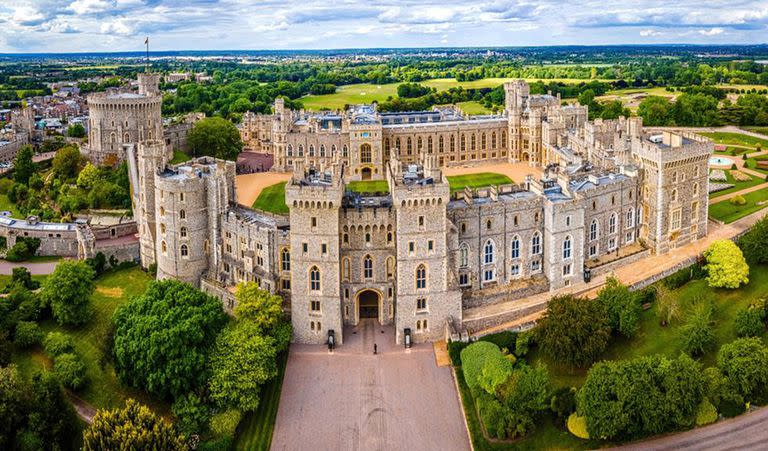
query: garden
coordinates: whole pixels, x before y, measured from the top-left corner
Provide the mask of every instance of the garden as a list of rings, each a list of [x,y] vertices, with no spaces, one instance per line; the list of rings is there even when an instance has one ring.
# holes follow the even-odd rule
[[[702,426],[768,403],[768,349],[765,344],[768,313],[765,300],[768,295],[768,219],[763,219],[735,244],[730,241],[717,241],[706,251],[703,262],[683,269],[646,289],[634,291],[611,278],[593,301],[567,296],[552,298],[546,313],[534,329],[520,333],[507,332],[483,337],[473,344],[449,343],[449,351],[456,373],[474,447],[479,450],[548,448],[591,449]]]
[[[485,188],[483,187],[495,186],[513,183],[512,179],[502,174],[487,172],[452,176],[446,176],[450,186],[451,193],[464,190],[465,186],[471,189]]]

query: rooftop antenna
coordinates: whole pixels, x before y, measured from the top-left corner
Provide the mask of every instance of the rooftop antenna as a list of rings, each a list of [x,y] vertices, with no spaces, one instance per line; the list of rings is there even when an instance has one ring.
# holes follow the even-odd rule
[[[146,51],[145,71],[146,72],[148,73],[149,71],[149,39],[148,35],[145,39]]]

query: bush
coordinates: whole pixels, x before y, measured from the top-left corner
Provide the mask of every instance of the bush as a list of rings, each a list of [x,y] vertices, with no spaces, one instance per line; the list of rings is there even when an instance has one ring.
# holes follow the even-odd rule
[[[762,398],[768,388],[768,351],[760,338],[752,337],[750,338],[740,338],[721,346],[717,356],[717,366],[728,381],[733,387],[733,392],[738,393],[747,401],[753,401]]]
[[[741,251],[735,243],[729,240],[719,240],[712,243],[704,253],[707,262],[706,269],[708,274],[707,281],[710,287],[735,289],[741,285],[749,283],[749,267]]]
[[[735,206],[742,206],[746,205],[746,201],[744,197],[740,195],[737,195],[729,199],[729,203]]]
[[[556,416],[561,421],[569,417],[576,409],[576,396],[577,390],[573,387],[561,387],[554,392],[550,400],[550,409]]]
[[[210,408],[204,404],[202,399],[193,393],[189,393],[178,398],[172,405],[172,411],[176,419],[175,424],[178,430],[188,436],[195,434],[202,435],[206,431],[210,417]]]
[[[84,261],[66,260],[59,263],[52,274],[44,282],[41,291],[41,298],[50,306],[54,317],[60,325],[79,325],[85,323],[91,316],[90,296],[95,287],[94,280],[95,274],[92,268]]]
[[[69,336],[61,332],[49,332],[46,336],[43,343],[46,354],[50,357],[54,358],[62,354],[72,352],[73,348],[73,343]]]
[[[694,265],[686,268],[681,269],[672,274],[664,279],[663,282],[668,288],[673,290],[681,287],[693,279]]]
[[[764,332],[765,328],[764,320],[765,318],[765,310],[752,307],[748,307],[737,312],[734,323],[736,335],[739,337],[754,337],[759,336]]]
[[[724,399],[720,406],[720,412],[724,417],[729,418],[735,417],[742,414],[746,411],[746,406],[743,400],[737,399]]]
[[[573,435],[577,437],[585,440],[590,438],[589,434],[587,430],[587,425],[586,418],[582,416],[578,416],[575,412],[568,417],[567,424],[568,429]]]
[[[696,310],[689,320],[682,328],[683,351],[694,357],[702,355],[713,348],[715,344],[715,338],[712,323],[712,309],[710,305],[699,305]]]
[[[233,438],[237,427],[241,420],[243,414],[238,410],[230,409],[215,415],[211,417],[209,424],[210,430],[215,436],[220,437]]]
[[[27,348],[39,344],[42,338],[42,331],[37,323],[29,321],[20,321],[16,324],[16,328],[14,338],[14,342],[18,347]]]
[[[697,409],[695,422],[696,426],[702,426],[713,423],[717,421],[718,415],[716,408],[712,404],[707,398],[705,398],[699,405]]]
[[[498,346],[492,343],[483,341],[478,341],[465,348],[461,353],[462,369],[467,384],[474,394],[478,389],[482,389],[491,394],[495,393],[495,388],[506,380],[512,370],[512,365],[509,361],[505,359]]]
[[[485,341],[493,343],[503,350],[506,349],[509,353],[514,352],[517,336],[516,332],[508,331],[503,331],[503,332],[487,335],[479,339],[482,341]]]
[[[79,356],[73,353],[66,353],[60,355],[55,358],[54,369],[54,373],[62,384],[66,387],[75,390],[82,388],[85,384],[86,380],[86,367]]]
[[[519,358],[522,358],[526,356],[530,349],[530,347],[534,345],[534,340],[535,336],[533,331],[529,330],[518,335],[516,341],[514,354]]]
[[[609,324],[614,334],[621,334],[628,338],[632,337],[637,329],[640,317],[641,307],[636,294],[632,292],[616,278],[611,276],[607,280],[605,286],[598,292],[596,301],[603,306],[607,314]]]
[[[447,345],[449,355],[453,366],[456,367],[461,367],[461,352],[470,344],[459,341],[455,342],[449,342]]]

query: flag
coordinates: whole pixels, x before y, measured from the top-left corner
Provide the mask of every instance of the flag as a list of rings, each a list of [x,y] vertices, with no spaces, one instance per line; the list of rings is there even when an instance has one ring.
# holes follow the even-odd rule
[[[147,45],[148,45],[148,42],[149,38],[147,37],[146,36],[144,44]]]

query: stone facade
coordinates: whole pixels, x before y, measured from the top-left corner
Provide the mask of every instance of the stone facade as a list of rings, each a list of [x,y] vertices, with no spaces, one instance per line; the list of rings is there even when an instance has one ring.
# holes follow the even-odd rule
[[[395,328],[398,343],[409,333],[413,341],[433,341],[462,330],[462,310],[583,283],[591,268],[612,267],[650,253],[664,253],[706,235],[708,157],[713,150],[711,142],[695,135],[646,132],[639,118],[586,122],[586,108],[561,105],[556,96],[531,96],[524,81],[505,84],[507,110],[499,116],[468,117],[452,108],[423,112],[383,114],[370,105],[356,106],[345,112],[312,114],[287,110],[278,98],[272,115],[246,115],[242,131],[253,149],[273,154],[277,169],[292,169],[293,176],[286,186],[287,217],[257,211],[235,204],[233,163],[205,158],[170,166],[161,141],[145,141],[127,148],[144,265],[157,264],[159,277],[173,277],[193,283],[225,299],[227,309],[234,307],[232,288],[241,281],[256,281],[262,288],[281,294],[293,321],[295,342],[325,344],[331,331],[341,345],[345,327],[368,317]],[[486,162],[522,161],[545,169],[539,180],[531,176],[514,184],[452,193],[441,169],[445,166]],[[349,180],[386,180],[388,192],[358,193],[347,190]]]

